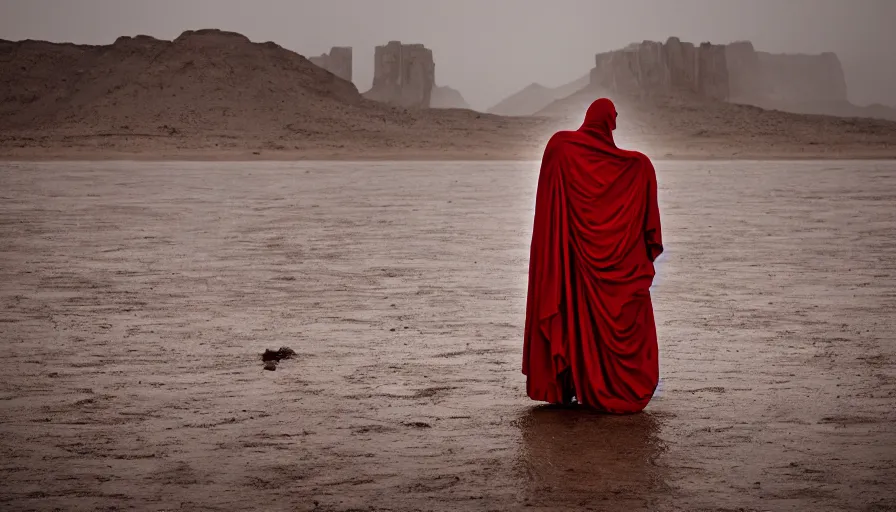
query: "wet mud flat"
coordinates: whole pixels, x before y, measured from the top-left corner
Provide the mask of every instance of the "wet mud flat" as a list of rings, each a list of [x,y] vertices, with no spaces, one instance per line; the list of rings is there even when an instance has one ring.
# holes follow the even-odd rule
[[[653,291],[659,333],[663,393],[640,415],[614,417],[539,405],[526,399],[519,363],[537,163],[199,163],[0,163],[0,510],[831,510],[882,511],[896,508],[896,162],[658,162],[665,249]],[[297,353],[265,372],[260,353],[284,345]]]

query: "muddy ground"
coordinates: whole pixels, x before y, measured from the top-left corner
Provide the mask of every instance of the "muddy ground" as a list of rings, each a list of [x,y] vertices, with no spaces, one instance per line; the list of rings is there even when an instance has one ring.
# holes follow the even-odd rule
[[[184,163],[0,163],[0,509],[7,510],[746,510],[881,511],[896,506],[896,162],[658,162],[665,249],[653,291],[660,339],[662,392],[641,415],[614,417],[541,406],[526,399],[520,367],[528,254],[537,163]],[[286,344],[299,354],[264,372],[260,353]]]

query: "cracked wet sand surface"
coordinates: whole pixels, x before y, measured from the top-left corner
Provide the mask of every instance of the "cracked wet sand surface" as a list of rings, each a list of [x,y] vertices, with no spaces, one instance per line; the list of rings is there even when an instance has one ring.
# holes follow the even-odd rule
[[[663,162],[657,163],[666,253],[658,264],[654,293],[664,393],[640,415],[616,417],[542,406],[526,399],[520,367],[529,243],[537,163],[0,163],[0,415],[0,507],[4,510],[98,509],[183,510],[621,510],[891,510],[896,500],[896,162],[835,162]],[[285,344],[299,353],[272,372],[263,371],[258,354]]]

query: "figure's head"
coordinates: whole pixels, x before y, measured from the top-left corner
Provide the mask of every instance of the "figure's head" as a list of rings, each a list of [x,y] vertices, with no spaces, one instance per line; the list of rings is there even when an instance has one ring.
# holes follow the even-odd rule
[[[616,124],[617,112],[615,106],[612,101],[607,98],[601,98],[594,101],[587,110],[582,127],[584,129],[602,132],[608,134],[616,129]]]

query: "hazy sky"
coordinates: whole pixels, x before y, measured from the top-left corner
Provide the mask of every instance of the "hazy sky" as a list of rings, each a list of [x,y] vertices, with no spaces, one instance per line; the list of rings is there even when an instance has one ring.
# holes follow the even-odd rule
[[[845,67],[851,100],[859,103],[882,102],[896,105],[896,0],[411,0],[0,0],[0,39],[37,39],[106,45],[121,35],[145,34],[170,40],[186,29],[215,28],[240,32],[257,42],[272,41],[304,55],[317,55],[336,45],[354,47],[354,82],[363,93],[372,85],[374,47],[390,40],[424,44],[434,51],[437,83],[459,89],[471,105],[482,110],[532,82],[556,86],[586,74],[593,64],[595,53],[616,49],[643,39],[664,40],[673,34],[686,42],[752,40],[757,49],[779,53],[836,51]]]

